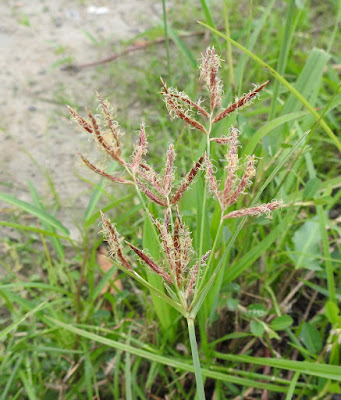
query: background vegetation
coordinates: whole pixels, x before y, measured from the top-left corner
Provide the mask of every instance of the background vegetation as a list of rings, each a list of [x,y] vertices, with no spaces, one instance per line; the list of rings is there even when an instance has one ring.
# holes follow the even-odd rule
[[[134,141],[140,118],[146,122],[150,142],[149,163],[159,170],[163,166],[164,150],[170,141],[176,144],[178,172],[183,176],[200,153],[202,136],[186,127],[181,120],[170,121],[160,96],[160,76],[194,98],[205,95],[198,83],[197,59],[208,45],[214,45],[224,60],[225,105],[251,88],[251,84],[270,80],[259,101],[218,126],[214,136],[222,135],[233,122],[242,132],[240,154],[256,153],[259,158],[257,176],[244,206],[260,192],[264,183],[269,183],[261,197],[262,203],[280,197],[286,206],[271,219],[247,219],[243,227],[234,219],[225,224],[218,252],[230,250],[218,282],[199,315],[198,334],[207,399],[336,399],[340,391],[339,342],[341,337],[340,292],[340,154],[341,146],[337,136],[341,119],[336,110],[340,103],[338,29],[341,10],[339,2],[277,1],[262,2],[206,1],[196,2],[169,2],[164,20],[130,41],[122,43],[122,49],[140,45],[144,48],[110,62],[91,67],[108,77],[105,87],[94,85],[83,90],[94,91],[93,104],[76,104],[69,98],[64,101],[80,110],[86,105],[95,110],[95,90],[111,100],[121,93],[117,118],[126,132],[125,139],[128,147]],[[132,191],[106,185],[93,176],[86,210],[78,225],[82,240],[75,242],[56,214],[63,204],[51,204],[39,196],[33,182],[26,185],[32,199],[29,204],[5,193],[0,193],[0,199],[15,207],[1,224],[17,229],[21,239],[3,238],[8,250],[2,260],[3,274],[1,287],[0,385],[3,389],[0,399],[125,399],[194,399],[195,385],[185,322],[129,277],[119,274],[120,287],[114,283],[115,266],[102,272],[103,260],[97,251],[103,240],[98,234],[99,208],[107,212],[125,237],[153,253],[158,251],[148,233],[142,206]],[[182,200],[182,208],[186,222],[193,232],[194,244],[198,249],[204,180],[201,176]],[[216,211],[213,200],[209,205],[205,246],[209,249],[217,227]],[[15,272],[18,264],[26,265],[29,272],[23,275]],[[120,87],[113,89],[111,77],[120,76]],[[36,216],[36,224],[25,223],[26,214]],[[214,146],[215,159],[223,159],[223,152]],[[213,28],[237,42],[227,40],[208,27]],[[68,118],[67,111],[61,108],[62,118]],[[279,73],[278,77],[264,63]],[[210,27],[197,24],[198,19]],[[140,107],[132,109],[138,99]]]

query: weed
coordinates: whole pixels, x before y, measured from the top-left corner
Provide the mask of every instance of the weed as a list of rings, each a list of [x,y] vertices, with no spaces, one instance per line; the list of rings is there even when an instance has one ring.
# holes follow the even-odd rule
[[[139,138],[130,159],[123,158],[120,140],[122,134],[118,122],[112,117],[109,104],[98,95],[100,105],[101,115],[97,118],[87,109],[88,118],[83,118],[72,108],[68,107],[73,119],[86,131],[94,137],[100,149],[121,166],[124,175],[113,175],[96,166],[82,155],[82,160],[91,170],[112,182],[134,186],[147,214],[156,229],[155,238],[159,243],[163,257],[159,260],[155,260],[142,250],[122,238],[108,218],[101,212],[103,224],[103,232],[110,249],[110,255],[120,268],[139,278],[139,282],[148,287],[148,282],[137,273],[133,263],[125,253],[123,242],[137,255],[140,261],[161,277],[168,294],[164,299],[187,319],[198,392],[200,400],[205,398],[194,328],[194,320],[206,296],[208,290],[215,282],[211,281],[204,286],[206,275],[211,273],[210,262],[216,251],[216,239],[212,249],[203,254],[202,248],[203,236],[201,236],[199,249],[194,250],[190,233],[181,216],[181,198],[202,168],[206,170],[207,185],[215,195],[221,207],[220,222],[216,237],[220,234],[225,219],[264,214],[270,217],[270,212],[281,206],[280,201],[239,209],[226,213],[251,184],[251,180],[255,175],[255,156],[248,157],[244,165],[244,172],[239,179],[237,172],[243,165],[238,156],[239,131],[232,126],[226,136],[218,138],[211,136],[213,125],[231,114],[251,104],[268,82],[256,87],[221,110],[221,99],[223,91],[223,85],[219,76],[220,58],[213,46],[207,49],[203,55],[200,63],[200,78],[208,90],[209,96],[209,112],[203,105],[202,101],[192,101],[187,94],[174,88],[168,88],[162,80],[162,95],[171,118],[179,118],[192,128],[206,135],[206,150],[183,179],[179,187],[174,187],[175,154],[174,145],[170,143],[166,156],[166,163],[162,174],[156,172],[145,160],[148,145],[145,124],[140,125]],[[227,147],[226,158],[227,162],[225,183],[221,185],[216,179],[210,154],[210,145],[211,141]],[[149,212],[142,194],[150,201],[165,208],[164,220],[160,221]],[[202,208],[202,217],[206,215],[207,209],[205,193]],[[158,291],[158,287],[150,287],[151,290]],[[196,262],[194,254],[199,254]],[[197,116],[204,121],[199,122]]]

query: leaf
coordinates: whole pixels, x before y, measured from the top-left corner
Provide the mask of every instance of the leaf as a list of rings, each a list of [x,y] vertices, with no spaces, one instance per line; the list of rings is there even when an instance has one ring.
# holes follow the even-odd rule
[[[261,304],[256,303],[249,305],[247,308],[247,312],[248,316],[252,317],[261,318],[266,315],[267,311],[265,306]]]
[[[302,328],[300,335],[300,337],[305,346],[311,354],[318,354],[321,352],[322,348],[322,341],[321,336],[319,332],[315,326],[309,323],[304,322]]]
[[[271,321],[270,326],[270,328],[276,331],[279,331],[284,330],[290,327],[293,323],[293,319],[288,315],[284,315],[282,316],[276,317],[275,319]]]
[[[254,320],[252,320],[250,324],[250,329],[253,335],[258,337],[263,335],[263,334],[265,330],[264,326],[261,322]]]
[[[53,227],[68,236],[70,234],[68,230],[62,223],[52,216],[46,212],[41,209],[30,204],[24,201],[18,199],[14,196],[4,193],[0,193],[0,200],[2,200],[13,205],[14,206],[21,209],[26,212],[37,217],[42,221],[46,222],[49,226]]]
[[[331,301],[327,301],[325,308],[325,314],[330,323],[332,324],[336,323],[339,317],[339,315],[340,311],[338,307],[335,303]]]
[[[227,305],[228,309],[232,311],[236,310],[239,304],[239,303],[238,299],[233,298],[229,297],[227,301]]]
[[[321,184],[321,181],[317,178],[311,178],[313,179],[309,179],[304,189],[303,194],[303,200],[309,200],[314,198],[314,196],[319,189]]]
[[[294,247],[294,252],[298,253],[300,254],[291,254],[290,257],[295,262],[295,269],[304,268],[317,271],[322,269],[319,262],[315,259],[321,257],[322,257],[320,249],[321,234],[319,224],[313,220],[308,220],[296,231],[293,237]]]

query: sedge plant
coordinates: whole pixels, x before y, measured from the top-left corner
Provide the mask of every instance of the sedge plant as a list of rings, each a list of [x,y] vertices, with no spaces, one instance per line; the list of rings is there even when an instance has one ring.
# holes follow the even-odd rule
[[[113,183],[133,186],[151,224],[155,240],[159,243],[161,258],[156,260],[145,251],[122,237],[107,215],[101,212],[103,233],[108,244],[110,257],[115,265],[165,301],[186,318],[199,399],[205,399],[204,386],[200,368],[198,345],[195,332],[195,319],[223,263],[213,263],[224,222],[228,219],[265,214],[270,217],[272,211],[280,207],[282,202],[275,200],[269,203],[252,206],[248,208],[235,208],[238,199],[245,194],[255,174],[256,157],[253,155],[241,160],[238,155],[240,132],[235,126],[226,127],[226,135],[219,137],[212,137],[213,125],[234,113],[251,104],[268,82],[255,87],[246,94],[232,102],[228,107],[222,108],[223,83],[219,76],[221,60],[213,46],[204,52],[200,61],[200,80],[207,89],[209,99],[207,107],[202,100],[192,101],[186,93],[166,85],[161,78],[162,88],[161,93],[171,118],[179,118],[190,127],[206,137],[206,149],[182,179],[179,185],[175,185],[176,167],[175,169],[176,154],[174,144],[170,143],[165,156],[165,166],[160,174],[146,161],[148,146],[146,128],[142,122],[139,129],[139,137],[130,158],[124,157],[122,149],[122,132],[118,123],[114,119],[109,102],[104,100],[98,95],[100,115],[94,115],[87,109],[88,117],[84,118],[73,109],[68,107],[74,120],[95,139],[99,148],[120,167],[121,173],[110,173],[80,155],[86,166],[96,173]],[[183,220],[181,209],[181,201],[184,194],[192,184],[198,174],[205,174],[206,182],[202,210],[203,210],[199,248],[194,249],[191,233]],[[203,232],[207,210],[207,192],[211,193],[220,205],[220,221],[212,247],[208,252],[203,252]],[[225,147],[226,165],[222,181],[218,181],[210,150],[211,141]],[[165,288],[164,292],[144,278],[138,271],[136,260],[161,277]],[[163,219],[159,219],[149,211],[147,201],[162,209]]]

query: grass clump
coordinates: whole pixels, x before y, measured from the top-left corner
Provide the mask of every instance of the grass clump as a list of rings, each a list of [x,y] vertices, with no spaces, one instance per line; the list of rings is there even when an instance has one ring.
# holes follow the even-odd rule
[[[146,125],[140,125],[134,149],[130,137],[116,124],[108,103],[99,97],[100,110],[83,117],[74,112],[73,116],[96,140],[105,157],[98,162],[82,156],[86,165],[104,179],[94,187],[83,221],[78,221],[82,237],[80,244],[75,242],[52,208],[45,205],[31,184],[32,205],[2,193],[1,199],[39,220],[38,224],[22,219],[18,212],[2,224],[22,232],[19,241],[7,240],[6,274],[1,285],[3,329],[0,338],[7,341],[1,348],[0,385],[5,389],[1,398],[116,398],[194,398],[196,391],[207,398],[332,399],[340,390],[339,344],[340,330],[340,250],[338,221],[340,192],[338,138],[332,133],[339,128],[338,116],[334,111],[339,104],[335,54],[331,37],[307,35],[317,14],[334,28],[334,16],[321,13],[326,5],[299,7],[293,2],[277,12],[275,1],[251,10],[238,4],[239,12],[234,15],[226,1],[224,18],[202,1],[203,16],[212,30],[214,22],[219,29],[211,41],[227,61],[220,76],[217,70],[217,52],[211,47],[204,57],[202,80],[208,88],[190,79],[198,51],[187,48],[179,19],[167,28],[175,46],[169,45],[171,74],[161,86],[162,95],[174,119],[170,122],[163,114],[164,104],[144,104]],[[151,48],[145,54],[153,59],[148,70],[134,66],[142,82],[128,86],[136,97],[153,99],[158,77],[167,70],[158,59],[159,49]],[[100,207],[103,213],[102,223],[112,257],[107,269],[103,268],[105,250],[97,251],[102,241],[94,227],[100,218]],[[258,86],[246,94],[249,82],[260,82],[271,80],[262,90],[261,101],[241,112],[231,113],[256,96]],[[229,46],[219,38],[221,22],[224,26]],[[222,97],[219,79],[229,82]],[[273,199],[283,199],[282,209],[271,212],[279,203]],[[193,39],[194,47],[202,49],[201,41]],[[198,93],[205,99],[202,103],[194,100]],[[106,67],[115,77],[115,66],[111,65]],[[171,88],[175,81],[184,91]],[[246,216],[262,213],[258,219]],[[118,183],[112,192],[110,182]],[[265,218],[270,211],[273,219]]]

